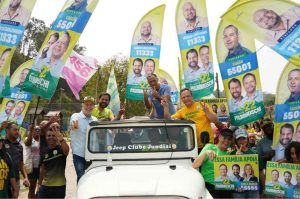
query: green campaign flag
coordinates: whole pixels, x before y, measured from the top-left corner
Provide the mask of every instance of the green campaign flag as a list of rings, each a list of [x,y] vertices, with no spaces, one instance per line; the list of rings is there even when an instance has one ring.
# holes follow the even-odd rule
[[[5,95],[10,95],[10,65],[13,54],[17,47],[21,41],[27,25],[30,19],[31,13],[37,0],[26,0],[20,1],[20,4],[14,6],[17,8],[11,8],[10,3],[12,6],[15,1],[5,0],[0,2],[1,9],[0,10],[0,57],[1,61],[0,66],[0,97],[7,96]]]
[[[154,73],[156,74],[158,70],[160,55],[161,41],[163,22],[164,13],[165,9],[165,5],[161,5],[153,9],[143,16],[136,27],[135,31],[132,38],[130,59],[128,68],[128,72],[126,88],[126,99],[133,100],[143,100],[143,89],[150,89],[147,80],[147,76]]]
[[[52,25],[40,50],[38,55],[35,59],[32,68],[31,68],[21,89],[32,93],[33,94],[43,97],[49,100],[51,99],[55,91],[65,63],[71,53],[87,23],[93,11],[100,0],[93,0],[86,2],[74,2],[74,0],[67,0],[63,8]]]
[[[107,89],[107,91],[105,91],[111,95],[110,104],[109,102],[109,107],[112,111],[115,116],[119,114],[118,113],[120,108],[120,100],[119,95],[118,88],[114,71],[114,68],[112,67],[108,82]]]

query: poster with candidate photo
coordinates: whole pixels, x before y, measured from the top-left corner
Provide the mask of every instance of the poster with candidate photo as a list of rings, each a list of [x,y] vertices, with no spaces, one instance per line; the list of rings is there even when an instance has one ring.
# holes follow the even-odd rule
[[[228,122],[229,120],[229,114],[228,110],[227,99],[225,98],[215,98],[205,99],[205,98],[200,101],[202,101],[209,105],[208,106],[211,112],[215,113],[217,115],[219,123],[220,122]]]
[[[182,64],[183,68],[184,80],[185,86],[193,92],[193,96],[196,100],[212,94],[214,87],[214,73],[212,51],[210,40],[208,21],[206,8],[206,4],[205,0],[190,0],[192,1],[179,0],[177,4],[176,14],[175,18],[176,22],[177,34],[180,50]]]
[[[20,1],[10,0],[2,0],[0,6],[0,61],[1,59],[0,66],[0,97],[2,97],[10,94],[10,88],[9,84],[10,80],[10,67],[11,59],[17,46],[18,46],[21,41],[27,25],[30,19],[31,13],[37,0],[24,0]]]
[[[220,190],[233,190],[240,189],[250,191],[259,191],[259,180],[258,159],[258,155],[256,154],[254,155],[235,155],[217,156],[214,161],[214,167],[215,189]]]
[[[23,92],[18,89],[12,89],[11,92],[10,96],[3,98],[0,110],[0,123],[1,123],[5,121],[11,121],[17,123],[17,125],[21,126],[32,98],[32,95],[25,92]]]
[[[33,60],[28,60],[28,61],[19,66],[12,75],[10,79],[10,95],[6,96],[5,97],[2,102],[0,109],[0,124],[4,121],[14,121],[20,126],[22,123],[28,108],[32,98],[32,94],[23,90],[22,92],[20,88],[23,83],[28,73],[31,66],[32,66]]]
[[[238,3],[230,9],[222,16],[222,20],[236,23],[241,25],[241,29],[257,40],[268,46],[291,62],[299,66],[300,66],[300,60],[299,56],[300,52],[299,44],[300,32],[300,5],[292,1],[286,0],[263,0],[258,1],[247,1]]]
[[[284,150],[288,145],[291,141],[295,141],[300,142],[300,80],[300,68],[291,63],[288,63],[282,72],[278,82],[276,95],[275,102],[275,123],[273,141],[273,147],[276,153],[273,159],[275,161],[285,159],[284,154]]]
[[[171,75],[167,72],[161,69],[159,69],[158,74],[159,83],[162,84],[169,85],[171,88],[171,98],[172,104],[178,104],[179,102],[179,93],[175,83]]]
[[[273,162],[267,162],[266,171],[265,192],[268,196],[269,195],[280,197],[295,198],[300,198],[300,165],[298,164],[283,163]]]
[[[223,20],[219,25],[216,40],[217,57],[218,59],[219,65],[227,100],[229,109],[230,120],[233,125],[238,126],[258,120],[264,116],[265,112],[259,72],[254,39],[250,37],[235,23],[230,23]]]
[[[131,47],[130,59],[128,68],[128,72],[126,88],[126,99],[133,100],[144,100],[143,90],[147,90],[150,88],[148,84],[147,77],[153,73],[157,75],[159,64],[162,32],[164,13],[165,9],[165,5],[161,5],[151,10],[146,14],[142,18],[139,22],[135,29],[132,40]]]
[[[50,30],[47,35],[37,57],[35,57],[33,65],[31,68],[21,89],[36,95],[50,100],[55,92],[59,79],[61,76],[63,69],[65,63],[72,51],[78,40],[99,0],[81,1],[68,0],[52,25]]]

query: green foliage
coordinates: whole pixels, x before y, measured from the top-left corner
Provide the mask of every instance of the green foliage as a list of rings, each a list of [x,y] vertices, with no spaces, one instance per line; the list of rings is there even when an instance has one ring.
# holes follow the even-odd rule
[[[264,101],[265,106],[271,106],[275,104],[275,95],[270,93],[263,93]]]

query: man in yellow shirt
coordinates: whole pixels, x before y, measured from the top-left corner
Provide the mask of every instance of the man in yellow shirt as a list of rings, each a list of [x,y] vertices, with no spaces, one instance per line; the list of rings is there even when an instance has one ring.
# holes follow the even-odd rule
[[[185,88],[180,91],[180,95],[181,99],[185,106],[178,111],[173,115],[171,116],[168,110],[167,102],[163,100],[162,99],[162,104],[164,107],[164,118],[171,119],[169,118],[176,119],[181,119],[190,120],[194,122],[195,122],[196,126],[197,134],[197,141],[198,147],[199,149],[203,148],[203,144],[201,141],[200,136],[202,132],[207,131],[209,134],[209,143],[213,143],[214,139],[214,135],[210,123],[217,123],[218,121],[216,114],[212,113],[204,102],[195,102],[192,96],[192,92],[189,88]]]
[[[98,105],[96,105],[94,109],[93,109],[91,114],[99,120],[104,119],[104,120],[106,119],[111,121],[116,120],[120,120],[121,116],[123,115],[125,111],[124,108],[121,108],[119,111],[118,115],[115,118],[111,110],[108,108],[107,107],[109,104],[111,97],[109,93],[102,92],[104,93],[101,93],[98,99]]]

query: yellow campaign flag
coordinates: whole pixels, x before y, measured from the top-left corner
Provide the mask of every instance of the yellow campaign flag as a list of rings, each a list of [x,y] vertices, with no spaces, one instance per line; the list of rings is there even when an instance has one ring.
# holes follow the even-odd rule
[[[165,5],[161,5],[151,10],[146,14],[142,18],[137,25],[134,32],[131,45],[130,61],[129,61],[127,81],[126,90],[126,99],[135,100],[143,100],[143,90],[149,88],[147,80],[147,76],[154,73],[156,74],[158,71],[160,55],[163,20],[165,8]]]
[[[278,82],[277,87],[275,102],[275,111],[273,143],[273,147],[276,152],[273,158],[274,161],[285,159],[284,149],[293,141],[300,142],[300,79],[300,67],[298,67],[292,63],[288,63],[283,70],[280,77]]]
[[[300,57],[299,59],[300,51],[300,5],[294,2],[286,0],[258,0],[254,1],[245,1],[234,6],[223,15],[221,19],[239,24],[241,30],[242,29],[254,38],[257,39],[274,50],[288,60],[296,65],[300,66]]]

